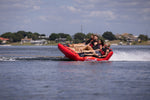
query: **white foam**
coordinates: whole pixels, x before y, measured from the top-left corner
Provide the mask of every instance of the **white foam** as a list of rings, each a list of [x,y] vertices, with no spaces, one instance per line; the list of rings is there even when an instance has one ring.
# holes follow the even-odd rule
[[[16,59],[12,57],[0,57],[0,61],[16,61]]]
[[[133,52],[129,51],[128,52],[126,51],[114,51],[114,53],[112,57],[111,56],[110,61],[150,61],[150,53],[149,52],[135,51],[131,51]]]

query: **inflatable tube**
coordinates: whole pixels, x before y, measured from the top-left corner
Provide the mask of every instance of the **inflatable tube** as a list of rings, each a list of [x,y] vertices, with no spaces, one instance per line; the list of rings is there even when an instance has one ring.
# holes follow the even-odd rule
[[[78,53],[77,53],[73,50],[68,47],[63,45],[60,43],[58,45],[59,50],[68,58],[72,60],[79,61],[88,61],[92,60],[97,61],[102,61],[109,60],[109,58],[113,55],[113,51],[110,51],[108,55],[104,58],[99,58],[88,56],[84,57],[80,57]]]

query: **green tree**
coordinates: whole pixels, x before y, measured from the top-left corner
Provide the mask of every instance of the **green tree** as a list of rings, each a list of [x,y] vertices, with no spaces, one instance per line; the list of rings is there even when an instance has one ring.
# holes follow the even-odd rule
[[[36,32],[31,34],[31,38],[34,40],[38,40],[40,35],[40,34]]]
[[[59,37],[62,38],[66,38],[66,34],[62,33],[58,33]]]
[[[72,37],[70,35],[66,37],[66,41],[72,41]]]
[[[26,36],[29,38],[32,38],[32,32],[26,32]]]
[[[9,38],[11,43],[12,41],[13,43],[13,37],[12,39],[13,33],[9,32],[7,32],[1,35],[1,37],[5,38]]]
[[[62,38],[66,38],[71,35],[63,33],[58,33],[59,37]]]
[[[116,40],[116,38],[114,34],[111,32],[107,31],[103,33],[102,37],[109,40]]]
[[[7,32],[1,35],[1,37],[8,38],[10,39],[10,42],[20,42],[22,38],[24,38],[26,35],[28,38],[32,38],[34,40],[40,39],[38,38],[40,34],[35,32],[36,33],[22,31],[19,31],[14,33],[8,32]]]
[[[12,37],[13,41],[13,42],[17,42],[21,41],[22,37],[23,39],[24,37],[22,34],[18,33],[13,33]]]
[[[40,36],[40,34],[36,32],[35,32],[32,34],[39,36]],[[44,35],[45,37],[45,34],[41,34]]]
[[[138,38],[139,38],[144,41],[147,41],[148,40],[148,36],[146,35],[140,34]]]
[[[75,43],[84,42],[85,38],[85,34],[83,33],[76,33],[74,36],[74,41]]]
[[[21,34],[24,38],[26,36],[27,32],[23,31],[18,31],[17,34]]]
[[[50,40],[54,40],[60,37],[59,36],[59,35],[55,33],[51,33],[51,35],[49,37]]]
[[[39,38],[38,39],[39,35],[35,33],[33,34],[32,34],[31,38],[34,40],[38,40]]]
[[[11,32],[7,32],[1,35],[1,37],[5,38],[9,38],[10,39],[12,35],[12,33]]]

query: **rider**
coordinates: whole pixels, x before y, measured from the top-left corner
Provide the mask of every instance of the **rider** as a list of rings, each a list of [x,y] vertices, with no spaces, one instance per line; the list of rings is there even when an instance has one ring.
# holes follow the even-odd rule
[[[93,40],[90,44],[91,48],[92,47],[96,44],[93,43],[98,42],[98,37],[99,39],[98,35],[94,35],[94,39]]]
[[[98,36],[96,35],[94,35],[94,37],[93,41],[92,41],[82,48],[82,50],[94,50],[99,49]]]
[[[100,51],[102,55],[97,57],[103,58],[106,57],[111,50],[110,47],[110,43],[106,43],[108,44],[104,45],[102,49],[100,49]]]
[[[85,45],[87,45],[93,41],[94,39],[94,34],[91,34],[91,38],[85,42]]]
[[[99,50],[90,50],[86,52],[87,54],[84,54],[88,56],[95,56],[99,58],[103,58],[106,57],[108,54],[112,50],[110,49],[110,43],[108,43],[102,47],[101,45]],[[102,40],[101,40],[102,41]],[[103,43],[103,42],[102,43]],[[89,54],[90,53],[90,54]]]

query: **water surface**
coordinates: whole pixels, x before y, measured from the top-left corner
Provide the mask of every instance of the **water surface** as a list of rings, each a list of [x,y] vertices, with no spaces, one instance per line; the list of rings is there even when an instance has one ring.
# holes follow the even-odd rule
[[[4,47],[0,46],[0,100],[149,100],[150,98],[150,46],[114,46],[112,47],[114,54],[110,60],[101,62],[93,61],[83,61],[85,62],[77,61],[70,61],[62,56],[65,56],[58,50],[57,46],[16,46]]]

